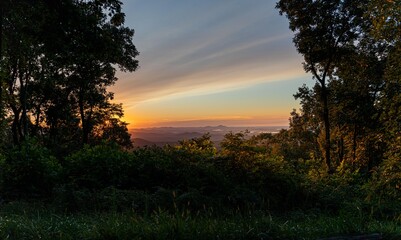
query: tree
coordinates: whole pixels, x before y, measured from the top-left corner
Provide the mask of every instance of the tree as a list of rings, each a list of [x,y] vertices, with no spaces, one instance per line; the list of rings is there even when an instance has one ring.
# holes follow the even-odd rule
[[[359,36],[360,19],[362,19],[363,13],[363,2],[348,0],[321,1],[315,0],[282,0],[278,2],[276,7],[280,10],[280,14],[285,14],[289,20],[289,28],[296,33],[293,40],[298,52],[304,56],[305,63],[303,63],[305,71],[312,73],[313,77],[318,83],[314,90],[319,92],[319,104],[321,104],[321,117],[324,127],[325,134],[324,155],[327,168],[329,172],[333,172],[331,159],[330,120],[329,110],[330,106],[329,99],[330,92],[328,82],[335,80],[334,71],[338,62],[342,61],[353,47]]]
[[[383,150],[381,146],[382,124],[380,120],[383,110],[380,105],[383,91],[384,81],[384,70],[387,59],[386,49],[383,45],[372,38],[369,33],[369,28],[364,29],[365,35],[359,39],[359,44],[355,46],[355,51],[348,53],[348,58],[339,63],[335,73],[339,80],[329,83],[332,90],[331,100],[334,104],[332,118],[342,139],[344,152],[343,159],[339,159],[340,161],[345,160],[352,164],[354,168],[363,168],[368,172],[380,162]]]
[[[40,68],[40,53],[43,48],[41,44],[38,40],[39,30],[42,26],[42,22],[45,15],[40,14],[43,5],[40,3],[35,3],[28,1],[18,1],[17,3],[10,5],[4,10],[7,14],[3,16],[3,33],[2,37],[4,48],[2,55],[2,77],[4,77],[7,88],[6,99],[13,118],[12,123],[13,141],[18,144],[28,133],[27,129],[28,123],[27,117],[29,97],[27,93],[30,84],[33,80],[33,76]]]
[[[113,116],[104,112],[112,109],[110,101],[113,97],[112,93],[108,92],[107,87],[115,83],[117,79],[115,75],[116,67],[123,71],[134,71],[138,65],[138,61],[134,58],[139,54],[132,41],[134,31],[124,26],[124,14],[121,10],[122,3],[117,0],[100,1],[96,0],[86,1],[59,0],[55,1],[46,0],[18,1],[12,7],[1,1],[5,14],[1,15],[2,25],[1,38],[4,48],[1,54],[1,76],[7,84],[7,114],[12,120],[11,127],[15,144],[19,144],[29,133],[48,139],[55,139],[62,136],[66,139],[88,143],[95,129],[106,122],[102,117],[109,119],[123,117],[122,108],[117,115]],[[113,120],[121,130],[126,129],[123,122]],[[71,133],[69,137],[64,137],[67,131]],[[78,140],[76,132],[81,134]]]
[[[378,169],[376,190],[380,191],[380,200],[386,201],[400,198],[401,194],[400,188],[401,180],[400,168],[401,146],[401,119],[400,115],[401,107],[401,31],[400,27],[401,17],[401,4],[397,1],[387,1],[382,5],[378,4],[377,1],[373,1],[371,6],[375,6],[371,14],[375,24],[372,30],[372,34],[376,37],[377,41],[385,41],[387,49],[387,57],[384,72],[384,85],[379,105],[383,110],[381,117],[384,132],[383,139],[387,146],[382,165]]]
[[[133,147],[127,127],[128,124],[120,119],[123,115],[122,104],[114,104],[106,102],[101,111],[96,112],[93,117],[94,121],[94,128],[89,138],[95,143],[100,143],[104,141],[116,143],[121,146],[127,148],[131,148]]]
[[[3,125],[4,121],[5,112],[5,108],[3,100],[4,96],[5,75],[3,69],[4,68],[3,59],[4,54],[3,52],[5,43],[4,39],[4,37],[5,39],[3,27],[4,28],[5,17],[6,19],[8,12],[7,10],[11,8],[9,6],[10,2],[8,0],[4,0],[0,2],[0,124]]]
[[[4,115],[3,96],[3,85],[4,81],[2,68],[3,68],[2,60],[3,58],[3,21],[4,15],[5,1],[1,1],[0,4],[0,124],[2,125],[2,123],[4,120]],[[1,127],[0,129],[2,129],[2,126]]]
[[[71,61],[70,65],[66,69],[68,73],[67,84],[70,88],[70,98],[76,102],[77,111],[81,121],[82,135],[82,143],[88,143],[90,134],[94,127],[95,121],[93,117],[97,111],[102,111],[103,106],[108,106],[107,102],[113,98],[112,94],[107,92],[106,88],[116,82],[114,65],[119,65],[121,70],[134,71],[137,67],[138,63],[135,57],[139,54],[132,42],[134,31],[123,26],[124,20],[124,16],[121,10],[121,3],[118,1],[92,1],[90,2],[82,2],[78,5],[81,10],[79,18],[86,23],[79,27],[79,34],[74,34],[69,36],[73,40],[66,47],[70,53]]]
[[[394,0],[370,0],[368,5],[369,7],[366,15],[372,20],[373,24],[372,32],[374,36],[378,39],[385,39],[390,42],[397,41],[401,40],[401,30],[400,26],[401,20],[401,2]]]

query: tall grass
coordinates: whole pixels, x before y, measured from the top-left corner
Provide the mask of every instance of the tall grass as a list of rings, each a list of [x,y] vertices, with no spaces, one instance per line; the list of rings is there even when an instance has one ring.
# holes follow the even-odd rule
[[[317,239],[323,237],[339,235],[349,235],[365,233],[381,233],[387,239],[401,239],[401,226],[394,222],[386,221],[378,221],[362,216],[335,216],[319,213],[294,212],[288,215],[278,216],[272,215],[267,212],[253,212],[245,213],[233,212],[224,216],[216,216],[212,210],[201,212],[178,211],[174,213],[161,210],[155,211],[148,215],[139,215],[134,212],[125,212],[121,213],[113,212],[77,214],[61,214],[45,208],[45,206],[25,203],[10,203],[1,207],[0,226],[0,239],[144,239]]]

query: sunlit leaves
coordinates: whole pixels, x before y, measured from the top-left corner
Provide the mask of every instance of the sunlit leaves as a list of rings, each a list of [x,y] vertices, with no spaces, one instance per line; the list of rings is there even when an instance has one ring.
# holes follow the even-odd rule
[[[375,36],[380,39],[384,39],[390,42],[397,41],[401,41],[401,2],[397,0],[371,0],[369,4],[369,10],[366,15],[371,18],[373,23],[373,27],[372,31]]]

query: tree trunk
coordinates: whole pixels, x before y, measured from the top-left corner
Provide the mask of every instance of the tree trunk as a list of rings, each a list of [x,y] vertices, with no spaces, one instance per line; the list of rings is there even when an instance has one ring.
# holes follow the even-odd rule
[[[338,155],[337,166],[341,164],[340,163],[344,160],[344,138],[340,132],[340,139],[338,141]],[[341,132],[341,127],[340,130]]]
[[[92,130],[92,114],[93,110],[92,107],[85,113],[84,95],[85,94],[81,93],[79,95],[79,105],[81,118],[82,128],[82,141],[83,145],[88,144],[89,142],[89,136]]]
[[[354,164],[356,160],[356,156],[357,140],[357,125],[355,122],[354,126],[353,137],[352,152],[353,153],[352,158],[352,163],[354,166]]]
[[[84,145],[88,143],[88,133],[87,127],[88,129],[87,122],[85,117],[84,108],[83,97],[81,96],[79,96],[79,103],[80,113],[82,128],[82,144]]]
[[[26,80],[24,84],[23,77],[24,76],[20,76],[20,88],[21,94],[20,98],[22,110],[21,120],[22,124],[22,136],[21,136],[24,141],[25,137],[26,139],[28,134],[27,117],[27,88],[28,78],[26,75]]]
[[[20,109],[16,109],[18,108],[15,106],[11,106],[11,108],[13,112],[14,116],[11,128],[12,129],[12,133],[13,141],[15,145],[19,145],[20,141],[20,121],[19,117],[20,113]]]
[[[331,166],[331,159],[330,152],[331,148],[330,135],[330,121],[329,117],[328,100],[328,93],[325,84],[322,84],[322,90],[321,95],[323,102],[323,118],[325,130],[325,146],[324,144],[325,152],[325,158],[326,164],[328,171],[329,174],[333,173],[333,170]]]
[[[3,57],[3,48],[2,50],[3,42],[3,1],[1,1],[0,4],[0,66],[3,64],[1,64]],[[4,112],[3,95],[3,84],[4,80],[1,73],[0,75],[0,123],[1,125],[4,119]],[[0,68],[0,74],[1,72],[1,70]]]

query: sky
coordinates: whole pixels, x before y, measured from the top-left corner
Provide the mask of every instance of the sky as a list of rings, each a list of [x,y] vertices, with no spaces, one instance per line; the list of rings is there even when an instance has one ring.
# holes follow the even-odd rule
[[[221,125],[232,126],[283,126],[288,125],[289,112],[300,107],[298,102],[292,96],[302,84],[312,82],[311,77],[303,71],[302,58],[297,52],[292,42],[293,33],[288,29],[288,21],[284,16],[280,16],[273,0],[123,0],[123,10],[126,15],[125,26],[135,29],[134,43],[140,53],[138,57],[140,67],[134,72],[117,72],[118,81],[110,90],[115,93],[115,102],[122,103],[125,113],[124,121],[130,123],[129,128],[160,127],[177,127]]]

